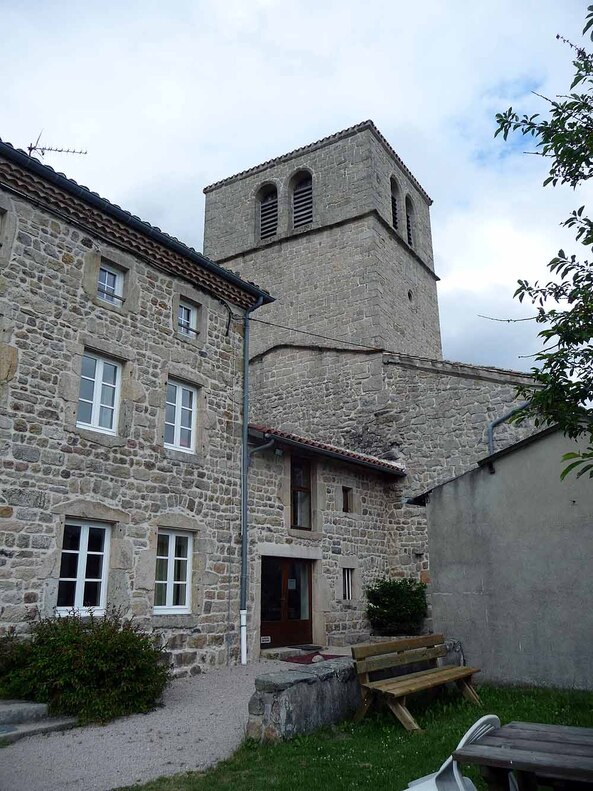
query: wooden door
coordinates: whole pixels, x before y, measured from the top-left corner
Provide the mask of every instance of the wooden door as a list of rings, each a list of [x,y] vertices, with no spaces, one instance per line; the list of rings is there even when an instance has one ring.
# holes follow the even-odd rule
[[[312,639],[311,602],[311,561],[289,558],[262,557],[261,580],[261,616],[260,639],[262,647],[271,647],[297,645],[310,643]]]

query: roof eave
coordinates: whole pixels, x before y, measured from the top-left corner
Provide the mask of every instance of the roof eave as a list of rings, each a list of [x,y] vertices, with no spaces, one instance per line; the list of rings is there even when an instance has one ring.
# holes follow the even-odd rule
[[[373,471],[400,478],[406,476],[405,471],[394,467],[393,469],[384,466],[360,459],[353,458],[328,449],[319,448],[297,440],[292,438],[280,437],[273,433],[250,428],[249,435],[256,439],[273,440],[280,445],[284,445],[296,448],[314,455],[318,455],[345,463],[363,467]]]
[[[276,301],[269,293],[253,284],[248,283],[233,273],[221,267],[200,253],[112,203],[47,166],[20,150],[0,141],[0,158],[4,158],[20,166],[77,198],[111,216],[133,229],[190,260],[227,281],[266,304]]]

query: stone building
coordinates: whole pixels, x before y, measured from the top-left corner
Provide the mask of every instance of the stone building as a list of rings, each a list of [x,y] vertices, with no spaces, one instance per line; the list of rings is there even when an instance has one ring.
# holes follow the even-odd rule
[[[249,522],[251,583],[250,588],[250,637],[251,655],[258,655],[260,647],[297,644],[341,645],[367,638],[370,630],[365,615],[364,587],[390,573],[394,560],[392,554],[398,540],[404,469],[398,464],[265,426],[251,424],[250,429],[251,451]]]
[[[202,665],[224,663],[237,654],[240,529],[241,409],[244,311],[272,297],[172,238],[6,144],[0,143],[0,441],[2,456],[0,492],[0,624],[24,629],[27,612],[47,616],[75,609],[100,613],[109,605],[118,606],[141,625],[162,635],[178,673],[197,672]]]
[[[362,589],[382,574],[427,578],[429,560],[424,512],[406,505],[407,496],[465,471],[485,453],[488,425],[513,408],[516,384],[528,381],[523,374],[442,360],[428,196],[373,124],[368,121],[206,188],[205,257],[4,143],[0,145],[0,425],[3,460],[0,499],[0,627],[23,626],[27,610],[50,614],[116,605],[162,637],[180,674],[237,659],[241,581],[247,576],[246,609],[251,656],[269,644],[344,643],[369,637]],[[245,314],[262,305],[250,322],[251,465],[248,469],[248,521],[241,526],[242,395]],[[497,432],[497,449],[522,435],[504,423]]]
[[[430,198],[370,120],[206,187],[205,252],[215,260],[270,289],[276,298],[255,315],[252,325],[251,386],[251,421],[406,465],[407,477],[401,481],[401,503],[388,550],[390,574],[428,577],[428,551],[425,513],[406,504],[406,496],[466,471],[487,453],[488,426],[516,407],[516,386],[531,381],[524,373],[442,360],[435,273],[430,225]],[[531,426],[520,428],[502,422],[494,435],[497,450],[531,432]]]

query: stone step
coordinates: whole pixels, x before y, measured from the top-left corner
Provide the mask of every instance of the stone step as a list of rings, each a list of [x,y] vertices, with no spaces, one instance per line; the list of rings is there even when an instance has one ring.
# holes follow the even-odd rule
[[[0,726],[6,725],[35,722],[48,717],[48,708],[47,704],[16,700],[0,700]]]
[[[72,717],[57,717],[41,719],[35,722],[6,724],[0,725],[0,745],[9,744],[15,742],[24,737],[70,729],[77,724],[77,719]]]

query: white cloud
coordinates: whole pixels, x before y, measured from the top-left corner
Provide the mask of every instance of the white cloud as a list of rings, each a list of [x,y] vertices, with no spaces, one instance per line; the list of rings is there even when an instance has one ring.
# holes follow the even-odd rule
[[[446,355],[484,361],[475,341],[484,331],[467,310],[461,323],[458,306],[470,296],[483,313],[514,310],[511,296],[517,276],[544,276],[544,264],[569,237],[557,226],[579,199],[566,190],[540,189],[546,168],[539,158],[522,156],[523,145],[493,140],[494,114],[512,104],[527,109],[539,106],[530,89],[549,94],[565,91],[571,74],[570,52],[554,39],[557,32],[578,40],[586,5],[575,0],[502,0],[490,5],[469,0],[427,0],[412,6],[402,0],[293,0],[178,0],[167,5],[151,0],[81,4],[72,0],[47,0],[17,5],[0,0],[1,138],[25,148],[43,127],[45,143],[88,148],[87,157],[46,156],[47,163],[198,248],[201,244],[204,185],[371,116],[434,199],[433,230],[437,267],[441,278],[443,332]],[[508,354],[497,364],[515,365],[521,345],[528,345],[529,330],[507,336]]]

